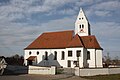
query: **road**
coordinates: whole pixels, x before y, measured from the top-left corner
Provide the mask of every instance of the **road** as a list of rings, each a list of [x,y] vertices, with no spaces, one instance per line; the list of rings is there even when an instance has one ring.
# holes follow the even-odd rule
[[[24,74],[26,75],[6,75],[0,76],[0,80],[88,80],[86,79],[85,79],[75,76],[59,75],[30,75],[26,74],[28,75]]]

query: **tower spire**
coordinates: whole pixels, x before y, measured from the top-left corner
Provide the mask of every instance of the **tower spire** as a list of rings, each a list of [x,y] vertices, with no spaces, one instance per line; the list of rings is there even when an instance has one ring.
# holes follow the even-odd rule
[[[77,19],[75,23],[75,34],[78,34],[80,36],[87,36],[91,34],[90,31],[90,25],[88,20],[82,8],[81,7],[77,18]]]

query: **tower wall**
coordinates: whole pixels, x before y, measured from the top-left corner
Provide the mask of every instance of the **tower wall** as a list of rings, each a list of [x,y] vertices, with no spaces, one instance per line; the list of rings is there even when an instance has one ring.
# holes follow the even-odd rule
[[[90,29],[90,25],[88,21],[86,16],[85,15],[85,14],[81,8],[80,11],[78,15],[77,19],[75,23],[75,34],[78,34],[80,36],[87,36],[91,34]]]

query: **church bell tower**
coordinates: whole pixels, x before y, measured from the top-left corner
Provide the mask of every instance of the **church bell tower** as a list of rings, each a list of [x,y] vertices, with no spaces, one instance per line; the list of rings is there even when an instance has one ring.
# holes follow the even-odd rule
[[[77,19],[75,23],[75,35],[78,34],[80,36],[87,36],[91,35],[90,29],[90,25],[86,16],[83,10],[81,9],[83,8],[81,8],[78,15]]]

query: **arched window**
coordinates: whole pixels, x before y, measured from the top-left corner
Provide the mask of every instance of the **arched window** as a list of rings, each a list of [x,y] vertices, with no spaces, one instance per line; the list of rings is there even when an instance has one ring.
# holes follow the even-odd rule
[[[43,59],[48,60],[48,52],[46,50],[45,54],[45,58]]]
[[[82,23],[82,28],[84,28],[84,25]]]
[[[90,60],[90,51],[87,51],[87,60]]]
[[[55,50],[54,55],[54,60],[57,60],[57,52]]]
[[[30,51],[29,54],[30,55],[33,53]]]
[[[37,55],[39,55],[39,52],[37,50]]]

